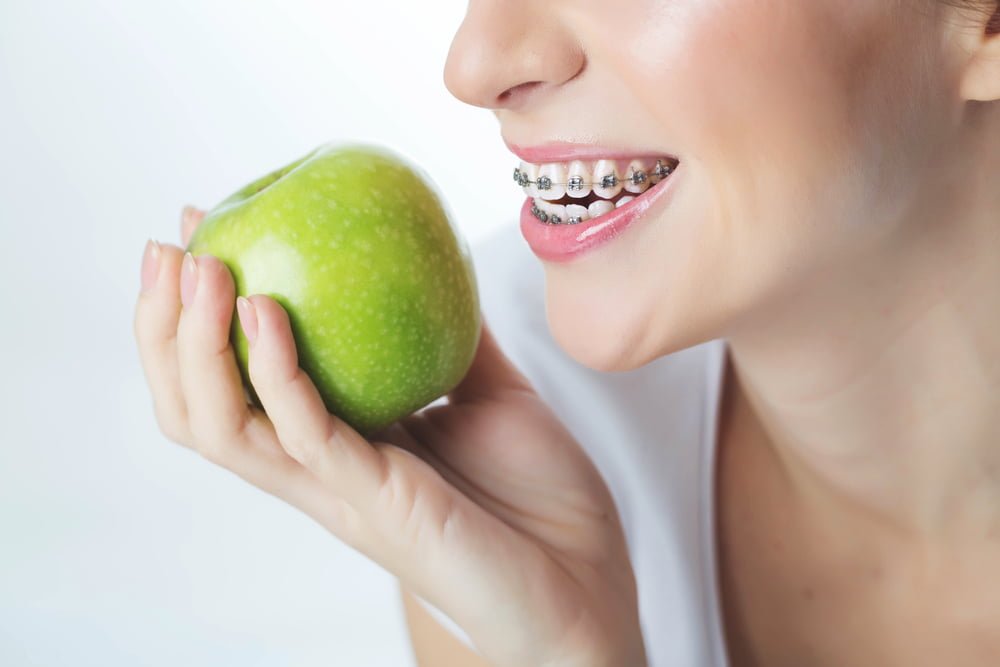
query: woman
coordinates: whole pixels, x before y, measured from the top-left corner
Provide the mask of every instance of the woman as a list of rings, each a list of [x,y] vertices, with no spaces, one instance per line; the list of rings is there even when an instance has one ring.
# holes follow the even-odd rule
[[[287,316],[262,294],[238,302],[239,318],[252,343],[250,366],[266,413],[247,407],[227,338],[235,291],[229,274],[215,257],[184,257],[180,247],[148,244],[135,331],[163,432],[295,506],[399,577],[421,665],[997,665],[1000,657],[1000,336],[1000,10],[997,0],[811,0],[679,0],[507,2],[472,0],[445,65],[445,84],[458,99],[494,111],[504,140],[521,161],[515,176],[528,193],[520,225],[545,279],[516,287],[544,295],[544,313],[563,360],[536,317],[495,337],[485,328],[473,368],[444,404],[403,420],[368,442],[325,411],[314,387],[298,368]],[[719,339],[720,404],[707,448],[711,470],[702,485],[682,466],[636,466],[660,450],[690,463],[671,404],[684,396],[690,368],[675,361]],[[708,552],[691,550],[690,507],[707,507]],[[497,338],[510,348],[548,350],[522,357],[523,374],[499,349]],[[573,365],[591,370],[578,387],[556,383]],[[444,632],[427,608],[444,613],[466,644]],[[575,391],[605,402],[568,409]],[[184,240],[202,214],[187,211]],[[479,267],[492,291],[503,283]],[[640,491],[620,471],[635,469]]]

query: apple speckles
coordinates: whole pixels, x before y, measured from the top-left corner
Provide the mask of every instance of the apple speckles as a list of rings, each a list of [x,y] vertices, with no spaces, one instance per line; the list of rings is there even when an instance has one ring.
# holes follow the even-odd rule
[[[389,421],[426,404],[456,384],[471,360],[478,334],[478,298],[470,259],[438,197],[419,177],[390,158],[361,149],[327,148],[258,196],[232,208],[214,236],[216,246],[233,250],[222,259],[232,266],[240,293],[259,292],[279,295],[291,316],[301,365],[314,380],[329,409],[361,427]],[[269,255],[259,246],[266,238],[273,246]],[[298,285],[265,283],[281,278]]]

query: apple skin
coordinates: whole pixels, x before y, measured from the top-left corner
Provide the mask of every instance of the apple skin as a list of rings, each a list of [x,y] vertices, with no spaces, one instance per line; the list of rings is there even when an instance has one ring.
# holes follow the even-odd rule
[[[193,255],[210,254],[220,259],[233,274],[237,295],[267,294],[288,312],[300,366],[317,386],[326,408],[366,436],[419,409],[453,389],[467,372],[479,341],[481,320],[477,284],[468,247],[452,221],[451,214],[427,174],[404,158],[382,147],[356,143],[326,143],[302,158],[247,185],[207,212],[186,247]],[[238,322],[234,306],[231,340],[249,398],[257,407],[261,404],[248,379],[248,343]]]

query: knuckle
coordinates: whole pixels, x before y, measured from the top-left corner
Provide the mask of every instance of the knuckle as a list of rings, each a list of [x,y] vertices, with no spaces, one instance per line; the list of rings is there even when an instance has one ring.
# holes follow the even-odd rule
[[[282,397],[288,395],[288,391],[296,379],[296,371],[288,372],[281,368],[280,359],[275,359],[275,355],[258,349],[251,351],[249,356],[248,371],[252,385],[263,396],[272,397],[270,401],[281,401]]]
[[[339,539],[349,546],[362,552],[369,551],[374,547],[374,532],[370,527],[369,523],[362,518],[362,514],[344,500],[331,493],[330,499],[323,508],[319,521]]]
[[[195,442],[194,449],[204,458],[218,465],[226,465],[234,460],[246,449],[244,441],[242,428],[232,431],[202,427],[193,428],[194,433],[193,438]]]
[[[307,468],[312,469],[317,461],[315,449],[309,446],[300,437],[292,436],[286,436],[279,439],[283,448],[287,454]]]
[[[189,438],[187,432],[174,426],[173,428],[161,429],[161,431],[167,439],[179,445],[187,447],[189,446]]]
[[[198,437],[195,441],[195,445],[194,449],[205,459],[217,465],[224,466],[233,459],[236,448],[235,443],[227,439],[222,438],[202,437]]]
[[[333,451],[337,451],[342,444],[345,436],[344,427],[343,423],[338,420],[331,415],[328,415],[324,422],[322,434],[322,441],[326,447]]]
[[[167,414],[162,410],[157,409],[156,414],[157,425],[162,434],[168,439],[178,444],[185,445],[189,444],[190,436],[186,421],[183,417],[176,414]]]

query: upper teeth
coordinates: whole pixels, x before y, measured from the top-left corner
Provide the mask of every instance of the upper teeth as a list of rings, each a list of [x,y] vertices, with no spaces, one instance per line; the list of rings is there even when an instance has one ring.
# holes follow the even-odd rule
[[[514,181],[523,188],[526,195],[552,201],[568,196],[574,198],[585,198],[591,193],[604,199],[612,199],[622,191],[639,194],[669,175],[676,166],[676,161],[662,159],[634,159],[627,162],[612,160],[600,160],[587,162],[576,160],[568,163],[550,163],[538,165],[523,162],[514,171]]]

